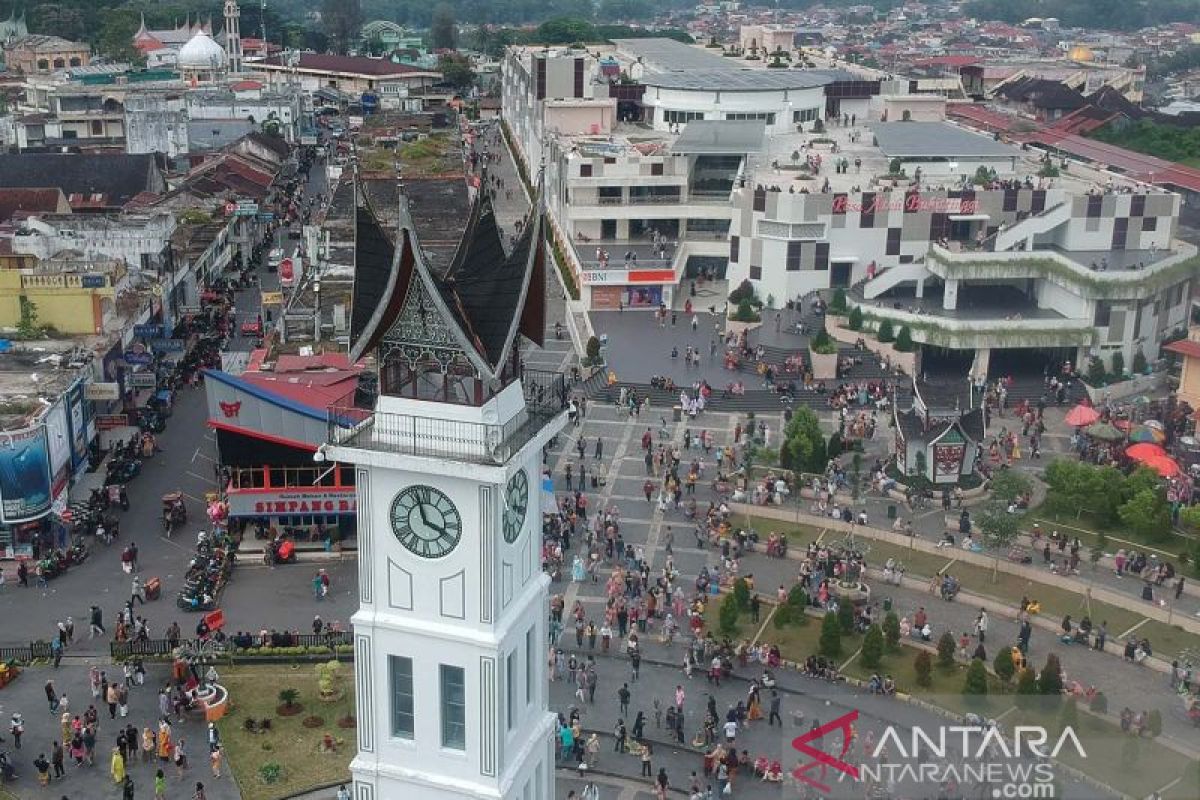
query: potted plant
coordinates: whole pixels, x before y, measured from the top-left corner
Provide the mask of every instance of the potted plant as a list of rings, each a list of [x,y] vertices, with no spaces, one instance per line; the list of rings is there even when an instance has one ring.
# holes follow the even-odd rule
[[[814,380],[837,380],[837,344],[823,327],[810,341],[809,350],[809,358]]]

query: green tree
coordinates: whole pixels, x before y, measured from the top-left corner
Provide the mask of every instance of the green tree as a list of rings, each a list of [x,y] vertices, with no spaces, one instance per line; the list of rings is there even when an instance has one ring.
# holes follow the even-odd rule
[[[885,616],[882,627],[887,647],[889,651],[895,651],[899,649],[900,635],[900,631],[899,618],[894,611],[888,611]]]
[[[1038,676],[1038,692],[1053,703],[1057,703],[1061,699],[1063,687],[1061,665],[1056,655],[1052,653],[1047,656],[1047,660]]]
[[[718,626],[721,633],[726,636],[732,636],[736,635],[738,628],[739,608],[736,599],[733,594],[728,594],[723,598],[718,610]]]
[[[1089,704],[1089,709],[1094,713],[1101,715],[1106,714],[1108,710],[1108,705],[1107,696],[1102,692],[1097,692],[1092,698]]]
[[[444,56],[440,59],[439,67],[446,82],[457,89],[468,89],[474,84],[476,76],[469,61],[464,58],[455,58],[448,56]]]
[[[885,343],[890,342],[895,338],[894,329],[891,320],[885,318],[879,322],[877,332],[877,339],[881,342]]]
[[[894,345],[895,349],[900,352],[911,352],[914,348],[914,344],[912,339],[911,328],[907,325],[902,325],[898,331]]]
[[[856,306],[849,312],[847,323],[848,327],[852,330],[857,331],[861,331],[863,324],[863,314],[860,307]]]
[[[867,631],[862,645],[861,662],[867,669],[874,669],[880,666],[884,649],[884,634],[879,625],[871,625]]]
[[[1044,477],[1049,489],[1043,508],[1052,514],[1067,516],[1074,519],[1080,511],[1085,511],[1095,516],[1100,523],[1105,525],[1118,523],[1117,509],[1126,498],[1124,494],[1127,481],[1120,471],[1111,467],[1098,467],[1076,461],[1058,459],[1048,464]]]
[[[794,622],[797,618],[796,613],[791,605],[785,603],[778,606],[772,618],[772,624],[778,630],[786,628]]]
[[[750,607],[751,596],[748,583],[745,578],[739,577],[733,584],[733,593],[739,611],[748,611]]]
[[[1107,374],[1102,360],[1095,356],[1089,358],[1086,374],[1087,383],[1094,387],[1098,387],[1104,385],[1106,380]]]
[[[430,44],[435,49],[452,50],[456,48],[457,40],[457,34],[456,21],[453,7],[446,3],[439,3],[434,10],[430,30]]]
[[[602,363],[601,344],[599,338],[593,335],[589,339],[586,346],[585,357],[585,366],[594,366]]]
[[[1001,553],[1007,553],[1009,548],[1017,539],[1021,531],[1023,514],[1017,513],[1009,513],[1007,505],[998,499],[992,499],[976,510],[975,522],[986,545],[993,553],[993,569],[992,578],[993,582],[998,581],[998,569]]]
[[[844,288],[838,287],[833,293],[828,310],[836,314],[844,313],[847,307],[847,294]]]
[[[1118,513],[1121,520],[1129,530],[1144,540],[1151,541],[1160,540],[1170,535],[1171,527],[1170,509],[1161,490],[1142,489],[1118,508]]]
[[[930,653],[925,650],[920,650],[917,654],[914,661],[914,671],[917,684],[922,687],[928,687],[932,685],[932,659]]]
[[[363,23],[363,16],[359,0],[323,0],[321,8],[321,22],[332,48],[338,53],[345,53],[357,43]]]
[[[822,473],[827,465],[827,452],[826,441],[820,430],[819,420],[813,411],[804,406],[796,410],[784,430],[783,443],[780,448],[780,466],[797,472]]]
[[[993,661],[993,668],[998,677],[1006,684],[1012,680],[1015,672],[1015,665],[1012,658],[1011,648],[1002,646]]]
[[[945,631],[938,640],[937,647],[937,662],[940,667],[947,668],[952,667],[955,662],[956,643],[953,636],[949,631]]]
[[[594,41],[596,37],[596,32],[594,28],[587,20],[574,17],[558,17],[542,23],[530,38],[530,43],[543,44],[567,44]]]
[[[809,606],[810,599],[805,587],[802,583],[796,583],[788,593],[787,604],[797,611],[801,613]]]
[[[41,34],[57,36],[73,41],[77,41],[87,38],[88,28],[84,15],[80,9],[70,7],[64,3],[46,3],[30,9],[29,28]]]
[[[1097,569],[1099,562],[1102,558],[1108,546],[1108,536],[1104,533],[1099,531],[1089,551],[1089,558],[1093,571]]]
[[[988,487],[992,496],[1006,505],[1028,493],[1032,490],[1032,482],[1026,473],[1012,469],[995,471]]]
[[[819,654],[827,658],[839,658],[842,653],[842,628],[838,621],[836,614],[826,613],[822,621],[819,643]]]
[[[964,682],[963,693],[969,699],[973,698],[977,701],[988,695],[987,674],[986,668],[982,660],[972,659],[967,669]]]
[[[133,37],[140,26],[140,15],[132,9],[122,8],[107,10],[100,25],[96,46],[99,53],[117,62],[136,64],[145,64],[145,58],[133,45]]]

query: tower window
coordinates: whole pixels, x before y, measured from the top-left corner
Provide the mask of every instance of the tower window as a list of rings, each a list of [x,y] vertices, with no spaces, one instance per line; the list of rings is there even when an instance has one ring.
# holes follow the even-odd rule
[[[398,656],[389,656],[389,673],[391,694],[392,736],[408,739],[414,738],[415,726],[413,696],[413,670],[412,659]]]
[[[445,665],[439,665],[441,718],[441,746],[448,749],[465,750],[465,674],[463,668]]]

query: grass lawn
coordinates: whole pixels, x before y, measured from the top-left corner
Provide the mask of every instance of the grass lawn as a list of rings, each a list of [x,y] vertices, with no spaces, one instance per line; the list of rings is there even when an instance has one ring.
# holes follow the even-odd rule
[[[348,766],[356,751],[356,729],[338,727],[338,719],[353,713],[353,664],[342,664],[341,671],[342,698],[334,702],[323,702],[318,696],[315,664],[302,664],[297,670],[284,665],[244,666],[221,670],[222,682],[229,691],[233,705],[222,726],[222,739],[226,746],[227,759],[245,800],[276,800],[342,779],[349,780]],[[279,690],[291,687],[299,691],[304,711],[293,716],[280,716],[277,712]],[[260,766],[274,762],[282,768],[280,779],[270,785],[260,778]],[[250,733],[243,726],[247,718],[271,720],[271,731],[264,733]],[[335,753],[321,753],[319,747],[326,732],[340,740]],[[325,723],[308,729],[301,722],[311,715],[322,717]]]
[[[993,582],[993,571],[986,567],[955,561],[955,551],[947,550],[945,556],[926,553],[863,537],[869,541],[868,562],[877,566],[891,558],[903,563],[910,577],[929,577],[946,569],[960,580],[968,592],[991,598],[1015,608],[1020,598],[1026,596],[1041,601],[1044,616],[1058,621],[1067,613],[1077,619],[1087,612],[1082,595],[1073,591],[999,571]],[[1200,650],[1200,636],[1185,631],[1177,625],[1151,620],[1138,627],[1138,634],[1148,638],[1158,652],[1169,658],[1187,649]],[[1137,610],[1142,600],[1132,597],[1128,607],[1120,607],[1093,600],[1090,605],[1090,616],[1096,624],[1106,620],[1111,639],[1141,623],[1146,617]],[[774,519],[756,518],[754,524],[761,536],[770,531],[786,533],[792,545],[802,547],[818,538],[821,530],[812,526],[781,523]],[[1079,579],[1087,581],[1088,575],[1086,564]]]

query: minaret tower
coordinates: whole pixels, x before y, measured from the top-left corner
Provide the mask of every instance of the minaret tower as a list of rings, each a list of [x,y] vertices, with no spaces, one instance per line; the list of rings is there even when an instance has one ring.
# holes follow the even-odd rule
[[[230,73],[241,73],[243,64],[243,56],[240,32],[240,9],[236,0],[225,0],[224,7],[225,35],[225,48],[228,60],[228,68]]]
[[[361,193],[356,205],[355,274],[351,320],[351,360],[372,356],[378,373],[378,396],[355,407],[329,410],[328,443],[316,458],[355,465],[360,607],[354,617],[358,752],[351,765],[355,800],[553,800],[553,716],[549,711],[545,652],[549,579],[541,569],[542,450],[565,425],[566,386],[562,375],[525,369],[519,353],[520,336],[541,345],[545,322],[546,252],[540,196],[520,238],[507,256],[489,197],[478,193],[450,267],[440,276],[427,265],[401,189],[398,231],[386,231]]]

